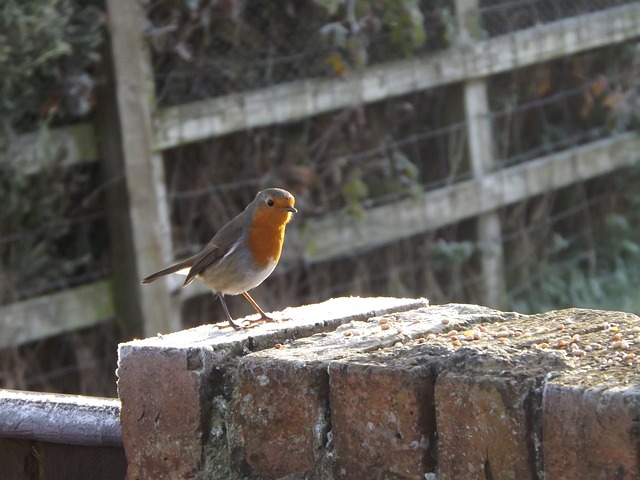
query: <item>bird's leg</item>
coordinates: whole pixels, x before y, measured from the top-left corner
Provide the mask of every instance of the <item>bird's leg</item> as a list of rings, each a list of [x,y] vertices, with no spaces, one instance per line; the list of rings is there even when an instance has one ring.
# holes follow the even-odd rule
[[[256,311],[258,313],[261,315],[261,320],[271,321],[275,321],[273,319],[266,315],[266,314],[258,305],[247,292],[243,292],[242,294],[245,298],[252,306]]]
[[[225,301],[224,299],[224,295],[220,292],[216,292],[217,297],[219,298],[223,308],[228,321],[231,326],[235,329],[241,329],[242,327],[233,321]]]

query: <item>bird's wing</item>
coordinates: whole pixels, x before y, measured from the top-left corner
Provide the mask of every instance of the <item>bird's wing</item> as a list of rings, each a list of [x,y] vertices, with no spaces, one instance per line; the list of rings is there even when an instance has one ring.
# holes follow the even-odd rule
[[[192,282],[195,277],[217,261],[231,251],[241,238],[243,230],[242,220],[237,216],[223,227],[212,239],[209,243],[200,253],[195,256],[193,263],[183,285],[186,286]]]
[[[183,286],[186,286],[190,284],[196,276],[223,256],[226,252],[216,245],[211,243],[210,242],[196,258],[184,282]]]

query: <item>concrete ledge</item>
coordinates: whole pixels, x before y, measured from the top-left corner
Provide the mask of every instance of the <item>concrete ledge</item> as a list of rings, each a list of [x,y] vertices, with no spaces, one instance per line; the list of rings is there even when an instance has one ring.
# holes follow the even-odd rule
[[[238,333],[209,326],[120,346],[119,385],[122,401],[123,438],[129,464],[129,478],[304,479],[425,479],[425,475],[442,479],[555,478],[583,480],[587,478],[640,479],[640,369],[640,317],[626,313],[573,309],[528,316],[469,305],[426,306],[424,299],[341,299],[285,312],[293,321],[263,325]]]

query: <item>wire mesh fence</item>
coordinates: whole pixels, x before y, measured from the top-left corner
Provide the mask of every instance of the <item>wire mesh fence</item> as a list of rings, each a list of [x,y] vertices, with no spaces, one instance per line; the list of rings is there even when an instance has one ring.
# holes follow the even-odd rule
[[[576,306],[640,312],[637,293],[640,282],[638,231],[632,226],[636,223],[638,196],[633,186],[638,181],[639,169],[634,167],[587,182],[577,184],[506,208],[503,212],[505,235],[506,268],[511,306],[518,311],[529,312]]]
[[[74,167],[65,167],[55,161],[35,173],[23,173],[20,167],[7,162],[0,163],[0,201],[3,205],[2,222],[3,232],[0,236],[0,256],[3,268],[0,272],[0,305],[6,304],[87,283],[108,276],[110,272],[105,219],[104,202],[98,193],[98,165],[82,165]]]
[[[257,190],[270,185],[278,185],[290,190],[295,196],[305,219],[344,210],[355,216],[363,209],[384,202],[420,195],[424,188],[432,189],[469,177],[468,159],[465,166],[465,124],[458,118],[448,118],[448,98],[458,102],[459,88],[437,90],[426,94],[417,94],[308,118],[301,122],[246,131],[167,151],[165,159],[169,197],[171,201],[174,243],[177,253],[192,253],[208,241],[211,235],[252,200]]]
[[[451,2],[438,0],[429,2],[420,1],[338,2],[317,0],[300,2],[255,1],[246,3],[236,1],[224,2],[184,2],[180,1],[150,2],[146,5],[147,33],[151,47],[159,104],[169,105],[271,86],[307,78],[339,78],[370,65],[440,49],[446,46],[446,28],[442,11],[452,11]]]
[[[563,2],[558,2],[551,0],[482,0],[479,9],[483,34],[489,36],[501,35],[547,23],[599,11],[616,6],[633,3],[633,0],[575,0]]]
[[[261,188],[277,185],[293,192],[300,212],[289,227],[292,239],[303,238],[314,245],[290,245],[276,272],[255,291],[255,299],[269,311],[341,295],[426,296],[433,302],[483,302],[485,283],[480,263],[488,247],[479,239],[476,218],[459,215],[446,224],[432,225],[427,214],[409,217],[420,227],[394,241],[373,242],[318,261],[299,252],[325,249],[322,233],[313,238],[304,235],[310,221],[331,216],[357,229],[373,208],[401,203],[420,212],[425,193],[446,191],[466,182],[482,181],[476,176],[469,132],[473,121],[467,114],[465,75],[486,81],[488,108],[479,118],[491,128],[492,173],[535,162],[544,157],[638,130],[640,49],[637,39],[610,41],[569,54],[546,54],[544,61],[533,61],[517,50],[509,51],[515,65],[489,75],[472,70],[484,61],[480,50],[464,67],[441,60],[429,88],[414,87],[418,75],[400,90],[365,75],[375,68],[381,78],[404,62],[431,73],[429,61],[473,48],[459,40],[463,29],[477,42],[515,35],[575,17],[591,26],[588,15],[635,2],[590,0],[559,2],[548,0],[481,1],[469,25],[455,11],[460,2],[439,0],[373,1],[141,1],[153,75],[156,121],[167,107],[217,98],[248,109],[250,92],[269,91],[262,109],[270,114],[289,102],[300,84],[313,90],[316,79],[324,82],[316,95],[342,96],[351,79],[363,78],[361,88],[400,91],[363,103],[355,90],[350,104],[275,119],[251,128],[233,127],[201,141],[177,142],[161,153],[170,218],[174,258],[183,258],[198,251],[219,228],[241,211]],[[508,307],[525,313],[567,306],[594,306],[637,311],[639,240],[635,230],[637,170],[633,168],[525,197],[499,208]],[[2,162],[0,199],[6,207],[0,235],[2,302],[11,302],[109,276],[114,260],[107,239],[103,190],[110,187],[96,163],[67,166],[54,162],[38,174],[20,174],[10,162]],[[84,385],[84,366],[99,364],[96,355],[88,360],[76,340],[58,339],[61,343],[47,345],[48,352],[67,351],[49,374],[12,363],[1,384],[26,389],[63,379],[88,393],[103,387]],[[183,326],[214,322],[224,317],[211,294],[185,300],[182,306]],[[241,298],[228,300],[235,316],[252,313]],[[117,344],[117,329],[94,329],[95,336]],[[19,348],[12,352],[33,367],[40,359]],[[98,28],[103,18],[92,9],[91,28]],[[186,133],[193,118],[178,118]]]
[[[171,150],[165,157],[171,201],[174,245],[178,256],[195,253],[225,221],[249,202],[257,188],[276,184],[289,189],[297,196],[302,216],[345,215],[357,224],[361,211],[472,178],[461,84],[453,84],[312,116],[299,121],[239,132]],[[487,82],[495,168],[505,168],[637,129],[638,44],[629,42],[590,51],[488,77]],[[482,277],[479,270],[480,247],[473,222],[465,221],[386,245],[318,264],[282,266],[257,294],[270,309],[341,294],[387,294],[426,295],[434,301],[482,301]],[[480,38],[493,37],[628,3],[586,2],[513,1],[480,3]],[[541,248],[514,255],[515,232],[503,231],[510,306],[531,311],[554,307],[530,292],[549,286],[535,276],[525,281],[522,264],[539,266],[541,260],[564,265],[569,271],[582,263],[558,259]],[[452,38],[458,28],[451,4],[432,2],[406,2],[419,10],[426,36],[420,48],[399,51],[386,58],[372,52],[385,42],[372,35],[368,40],[367,66],[380,62],[425,55],[453,47]],[[336,71],[298,69],[285,60],[310,59],[309,51],[328,66],[332,48],[310,48],[308,43],[292,42],[289,48],[296,48],[296,54],[273,55],[273,63],[294,72],[293,77],[261,75],[263,81],[225,93],[295,80],[336,75]],[[330,17],[316,16],[309,25],[313,36],[332,21],[349,30],[349,1],[341,5]],[[549,224],[562,226],[576,221],[571,215],[546,209]],[[195,299],[185,311],[201,313],[203,322],[211,318],[212,299],[205,299],[207,308],[197,307]],[[506,225],[526,207],[505,207],[500,216]],[[235,12],[237,23],[269,9]],[[184,97],[190,100],[223,94],[222,90]],[[550,228],[544,244],[565,237]],[[582,203],[574,218],[585,215],[592,204]],[[359,20],[375,18],[374,7]],[[557,294],[557,305],[571,305],[561,300],[566,292]],[[181,60],[197,70],[198,61]],[[541,299],[541,307],[523,296]],[[351,65],[346,66],[342,76],[352,73]],[[302,219],[291,228],[305,228]],[[585,248],[579,241],[574,247],[577,252]],[[153,65],[160,65],[157,51]],[[162,63],[160,77],[169,63]],[[541,226],[530,226],[536,232]]]
[[[639,58],[639,45],[634,42],[608,47],[495,76],[489,82],[495,149],[498,162],[504,166],[520,163],[536,157],[571,148],[638,128]]]
[[[117,345],[120,340],[118,332],[112,324],[104,324],[97,327],[70,332],[64,335],[49,338],[25,345],[11,347],[0,351],[0,388],[113,397],[117,397],[115,372],[117,363]]]

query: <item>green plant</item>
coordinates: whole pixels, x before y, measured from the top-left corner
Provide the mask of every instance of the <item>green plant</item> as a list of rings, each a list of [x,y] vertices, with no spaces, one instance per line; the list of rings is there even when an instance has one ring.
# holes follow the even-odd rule
[[[586,217],[591,220],[566,228],[573,223],[571,218],[564,218],[553,225],[543,228],[547,232],[541,236],[540,247],[536,248],[529,234],[529,240],[520,242],[520,249],[529,248],[527,274],[517,278],[513,275],[507,280],[512,289],[510,305],[514,310],[527,313],[570,307],[596,308],[628,311],[640,314],[640,299],[637,294],[640,283],[640,217],[640,196],[636,187],[640,174],[640,166],[596,181],[590,185],[605,184],[605,193],[600,193],[600,199],[584,206],[574,217]],[[546,215],[551,216],[553,211],[549,209]],[[571,228],[580,228],[571,234]],[[540,227],[530,229],[539,231]]]
[[[250,2],[238,2],[164,0],[146,3],[147,34],[151,47],[159,102],[165,105],[228,94],[311,77],[342,77],[363,67],[443,48],[446,42],[439,8],[448,1],[388,0],[254,0]]]
[[[100,10],[88,0],[30,0],[26,2],[19,0],[4,0],[0,9],[0,111],[4,112],[0,120],[0,134],[10,129],[21,131],[33,129],[40,120],[50,117],[63,118],[76,118],[86,115],[92,107],[92,93],[95,82],[89,72],[90,68],[99,58],[98,49],[102,40],[101,26],[104,17]]]

